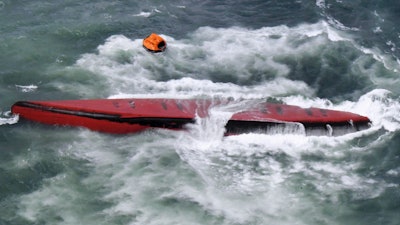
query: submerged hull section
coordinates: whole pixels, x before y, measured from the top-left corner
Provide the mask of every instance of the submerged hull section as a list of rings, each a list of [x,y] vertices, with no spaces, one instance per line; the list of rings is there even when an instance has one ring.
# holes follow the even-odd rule
[[[206,118],[212,108],[228,106],[239,103],[230,101],[194,99],[95,99],[93,100],[34,101],[22,101],[15,103],[12,107],[12,113],[17,114],[22,118],[33,121],[53,125],[85,127],[96,131],[119,134],[138,132],[150,128],[183,129],[186,124],[195,122],[197,118]],[[226,134],[235,134],[251,132],[267,132],[272,129],[304,129],[307,134],[326,134],[337,135],[368,128],[370,121],[367,117],[347,112],[314,108],[303,108],[295,106],[262,102],[255,103],[247,102],[240,107],[236,107],[225,126]],[[336,130],[341,132],[335,133]]]

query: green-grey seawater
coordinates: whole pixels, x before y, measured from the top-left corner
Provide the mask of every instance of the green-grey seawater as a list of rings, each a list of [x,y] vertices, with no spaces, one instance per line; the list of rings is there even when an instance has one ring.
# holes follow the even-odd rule
[[[248,0],[244,1],[96,1],[0,0],[0,225],[55,224],[108,224],[203,224],[227,225],[296,224],[302,225],[385,224],[400,224],[400,104],[399,100],[400,50],[399,2],[393,0],[359,1],[315,0],[281,1]],[[20,100],[38,100],[112,98],[125,97],[269,99],[273,98],[285,103],[307,107],[311,106],[352,112],[370,117],[372,124],[370,129],[337,137],[323,136],[306,136],[301,133],[246,134],[224,137],[224,124],[231,114],[231,109],[211,109],[210,118],[200,119],[186,131],[151,130],[132,135],[110,135],[77,128],[51,126],[25,121],[10,113],[11,104]],[[167,42],[167,50],[159,54],[151,54],[142,48],[142,39],[152,32],[159,33]]]

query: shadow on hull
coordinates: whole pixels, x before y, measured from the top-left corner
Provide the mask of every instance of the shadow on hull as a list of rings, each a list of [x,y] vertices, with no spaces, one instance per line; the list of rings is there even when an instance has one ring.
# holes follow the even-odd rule
[[[354,124],[350,122],[340,123],[315,123],[311,124],[295,123],[277,123],[269,122],[269,123],[254,121],[228,121],[225,127],[227,135],[232,135],[246,133],[278,134],[300,134],[310,136],[339,136],[360,131],[365,130],[371,127],[371,122],[361,122]]]

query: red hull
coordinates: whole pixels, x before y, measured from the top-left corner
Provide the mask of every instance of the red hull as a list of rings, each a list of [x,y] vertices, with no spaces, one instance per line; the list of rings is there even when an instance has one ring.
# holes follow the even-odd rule
[[[229,105],[230,101],[219,101],[184,99],[96,99],[93,100],[36,101],[23,101],[15,103],[12,107],[12,112],[22,118],[47,124],[85,127],[97,131],[120,134],[136,132],[152,127],[175,129],[182,129],[185,124],[195,122],[196,117],[207,117],[209,109],[216,105]],[[301,123],[306,129],[320,127],[325,128],[329,125],[335,127],[352,127],[355,131],[367,126],[371,121],[366,117],[347,112],[314,108],[302,108],[295,106],[262,102],[255,104],[246,104],[246,108],[233,114],[226,125],[227,133],[240,133],[258,130],[284,123]]]

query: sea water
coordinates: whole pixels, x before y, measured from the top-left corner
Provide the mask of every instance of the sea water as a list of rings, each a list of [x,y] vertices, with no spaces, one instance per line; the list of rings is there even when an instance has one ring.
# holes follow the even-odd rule
[[[0,8],[0,224],[69,224],[144,224],[219,224],[223,225],[274,224],[287,225],[400,224],[400,140],[399,66],[400,49],[399,2],[387,0],[367,1],[307,0],[287,1],[188,1],[184,0],[162,1],[45,1],[1,0]],[[113,135],[94,132],[82,128],[56,127],[27,122],[10,113],[11,104],[20,100],[43,100],[109,98],[129,98],[228,98],[236,100],[264,100],[272,98],[287,104],[347,111],[367,116],[373,121],[370,129],[340,136],[307,136],[301,131],[279,131],[266,134],[249,133],[224,137],[224,125],[236,108],[211,108],[209,118],[198,119],[184,131],[153,130],[131,135]],[[152,32],[160,34],[167,41],[167,51],[153,55],[142,48],[142,39]]]

